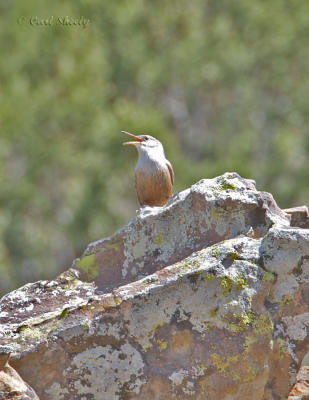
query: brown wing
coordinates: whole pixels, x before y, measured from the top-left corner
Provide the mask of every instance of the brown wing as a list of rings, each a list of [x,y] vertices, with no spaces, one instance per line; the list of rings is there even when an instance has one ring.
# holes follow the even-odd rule
[[[172,186],[174,183],[174,173],[171,163],[167,160],[166,159],[166,164],[168,168],[171,180]]]

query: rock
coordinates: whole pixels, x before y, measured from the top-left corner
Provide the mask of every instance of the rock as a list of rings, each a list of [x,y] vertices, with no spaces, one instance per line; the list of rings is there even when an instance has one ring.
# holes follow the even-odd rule
[[[309,227],[309,216],[308,207],[306,206],[298,206],[300,207],[296,207],[283,210],[285,213],[291,216],[291,226],[299,227],[308,229]]]
[[[309,400],[309,366],[303,366],[299,371],[296,377],[296,382],[292,390],[289,395],[288,400]]]
[[[280,210],[270,194],[258,192],[253,182],[230,173],[214,179],[201,181],[173,198],[164,208],[145,208],[114,236],[89,245],[83,256],[74,262],[72,268],[53,281],[42,281],[27,285],[3,297],[0,303],[0,354],[12,353],[11,364],[36,391],[42,400],[92,399],[121,400],[133,399],[192,400],[235,399],[272,400],[287,397],[302,362],[307,362],[309,313],[309,268],[308,230],[290,226],[290,218]]]
[[[0,399],[3,400],[9,399],[18,400],[40,400],[32,388],[26,383],[22,379],[16,371],[9,365],[8,360],[8,355],[0,357]]]
[[[112,237],[90,244],[81,259],[75,261],[74,266],[79,272],[82,280],[93,281],[102,292],[106,293],[116,287],[148,275],[156,271],[181,260],[194,252],[221,241],[243,235],[251,236],[256,238],[263,237],[274,224],[289,224],[289,216],[281,211],[270,194],[257,191],[253,181],[244,179],[235,173],[227,173],[222,176],[212,179],[203,179],[189,189],[184,191],[173,197],[165,207],[146,207],[124,227]]]
[[[308,262],[309,248],[309,230],[305,229],[298,229],[291,227],[272,227],[263,239],[261,247],[261,253],[263,260],[264,267],[271,272],[278,274],[286,273],[285,274],[293,272],[293,270],[298,270],[302,269],[303,264]]]

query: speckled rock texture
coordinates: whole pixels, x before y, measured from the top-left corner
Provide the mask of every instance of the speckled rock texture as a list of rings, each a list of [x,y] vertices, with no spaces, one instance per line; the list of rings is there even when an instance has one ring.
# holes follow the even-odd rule
[[[26,383],[22,379],[19,375],[10,365],[8,361],[8,354],[0,355],[0,399],[3,400],[11,399],[12,400],[40,400],[32,388]]]
[[[309,229],[309,214],[308,207],[306,206],[299,206],[301,207],[296,207],[283,210],[283,211],[291,216],[291,226],[296,226],[304,228]]]
[[[296,382],[294,386],[289,395],[288,400],[309,400],[309,366],[304,366],[302,367],[301,367],[296,377]]]
[[[112,237],[90,244],[81,258],[74,261],[72,268],[53,281],[42,281],[27,285],[3,297],[0,303],[0,354],[11,354],[11,364],[36,391],[41,400],[190,400],[277,400],[287,398],[296,380],[296,375],[301,365],[308,366],[309,286],[309,230],[290,225],[291,216],[279,208],[270,194],[257,191],[253,181],[244,179],[232,172],[216,178],[203,180],[175,196],[163,208],[145,208]]]

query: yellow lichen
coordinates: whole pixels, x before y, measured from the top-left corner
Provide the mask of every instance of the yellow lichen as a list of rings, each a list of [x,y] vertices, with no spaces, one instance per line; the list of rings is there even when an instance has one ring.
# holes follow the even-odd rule
[[[216,353],[212,353],[211,356],[213,366],[220,372],[224,374],[225,374],[231,365],[232,364],[237,362],[239,358],[239,355],[236,355],[227,357],[226,361],[225,362],[221,360],[220,355]]]
[[[292,300],[290,294],[286,294],[288,295],[283,296],[281,300],[280,299],[279,304],[280,312],[282,312],[285,305],[288,305]]]
[[[220,277],[220,286],[222,290],[224,296],[227,297],[231,288],[232,280],[228,277]]]
[[[205,381],[201,381],[200,385],[201,389],[201,393],[204,394],[208,393],[207,392],[206,387],[207,389],[207,385]]]
[[[210,317],[215,318],[217,315],[217,309],[211,309],[209,312]]]
[[[92,254],[91,255],[85,256],[80,259],[76,264],[76,267],[81,270],[83,270],[87,275],[87,279],[91,280],[95,279],[98,275],[99,274],[98,267],[95,261],[95,256],[96,255]]]
[[[161,245],[163,240],[163,233],[159,232],[161,233],[158,233],[154,239],[154,243],[158,245]]]
[[[255,333],[262,335],[271,333],[273,328],[272,322],[268,314],[262,312],[258,317],[251,311],[240,315],[233,315],[237,320],[237,324],[233,323],[228,325],[230,329],[235,332],[242,332],[250,326],[252,326]]]
[[[219,177],[218,180],[219,186],[217,190],[221,191],[226,190],[236,190],[237,188],[237,186],[236,186],[229,181],[229,180],[224,177]],[[232,179],[234,178],[233,176]]]
[[[36,343],[40,341],[45,340],[49,335],[52,332],[56,329],[61,322],[61,320],[56,318],[52,318],[54,319],[47,320],[43,322],[37,323],[39,324],[32,323],[28,325],[23,325],[17,328],[17,332],[20,334],[19,340],[23,342],[25,341],[30,342]]]
[[[247,337],[246,335],[244,346],[243,344],[244,350],[244,352],[247,353],[249,352],[253,344],[257,342],[257,338],[253,336],[248,335]]]
[[[208,321],[203,321],[203,328],[204,332],[208,331],[211,326],[210,322]]]
[[[44,332],[39,328],[27,326],[28,327],[25,327],[19,332],[21,336],[22,340],[37,341],[41,339],[45,339],[47,336],[47,332]]]
[[[157,340],[158,347],[160,352],[166,349],[168,344],[169,343],[159,340]]]
[[[259,370],[257,366],[252,365],[250,361],[248,360],[247,368],[245,374],[240,378],[242,383],[247,383],[255,381],[257,376],[259,372]]]
[[[225,214],[225,210],[224,209],[220,209],[218,208],[216,209],[212,209],[210,212],[210,217],[214,220],[218,222],[218,220],[220,220],[224,218]],[[216,194],[218,194],[217,192]]]
[[[275,278],[275,275],[270,272],[266,271],[268,272],[265,272],[262,278],[262,281],[265,282],[273,282]]]
[[[237,276],[236,281],[236,286],[237,290],[240,290],[245,288],[248,287],[248,284],[244,279],[241,273],[240,272]]]
[[[207,368],[204,364],[203,364],[201,360],[195,360],[198,368],[200,368],[198,369],[203,372],[208,369]]]
[[[207,282],[211,282],[214,278],[215,277],[211,274],[208,274],[202,279]]]
[[[228,323],[228,329],[235,333],[239,333],[245,331],[243,330],[247,329],[251,324],[252,326],[255,320],[255,316],[253,312],[251,311],[246,312],[248,313],[236,314],[232,314],[232,316],[235,322]],[[226,318],[229,318],[229,315],[227,315]]]
[[[289,354],[288,348],[286,343],[283,339],[279,338],[277,338],[277,340],[276,340],[278,345],[280,354],[280,358],[282,358]]]
[[[273,329],[273,325],[271,320],[268,314],[264,313],[261,313],[253,322],[253,328],[256,333],[261,334],[267,334],[271,333]]]
[[[214,251],[213,249],[211,253],[212,257],[218,258],[220,253],[219,252],[218,250],[214,249]]]
[[[122,298],[121,297],[113,296],[108,296],[102,300],[102,304],[105,309],[119,306],[122,302]]]
[[[221,190],[236,190],[237,188],[237,187],[227,182],[227,183],[222,184],[221,186]]]
[[[198,267],[200,265],[200,261],[195,259],[196,260],[190,260],[181,262],[175,265],[175,269],[179,272],[185,272],[189,271],[194,268]]]
[[[227,254],[227,258],[232,262],[235,262],[233,261],[237,260],[238,256],[238,253],[236,252],[228,252]]]
[[[258,368],[254,365],[251,364],[250,360],[247,360],[247,365],[245,370],[238,369],[238,365],[241,355],[237,355],[231,356],[226,358],[226,362],[221,359],[219,354],[215,353],[211,355],[212,363],[215,368],[225,376],[229,377],[235,381],[246,383],[254,381],[256,377],[259,372]]]
[[[157,329],[163,326],[165,324],[163,322],[159,322],[155,324],[153,328],[153,333],[155,333]]]

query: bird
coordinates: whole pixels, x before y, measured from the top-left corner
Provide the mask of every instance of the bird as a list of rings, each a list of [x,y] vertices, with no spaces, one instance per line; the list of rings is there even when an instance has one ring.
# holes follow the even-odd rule
[[[139,203],[141,207],[149,206],[152,207],[158,206],[159,207],[164,206],[172,195],[172,189],[174,182],[174,172],[171,163],[166,159],[163,146],[159,140],[149,135],[141,135],[137,136],[125,131],[120,131],[135,140],[133,141],[123,143],[123,145],[130,145],[135,146],[138,152],[138,160],[135,169],[135,186]]]

